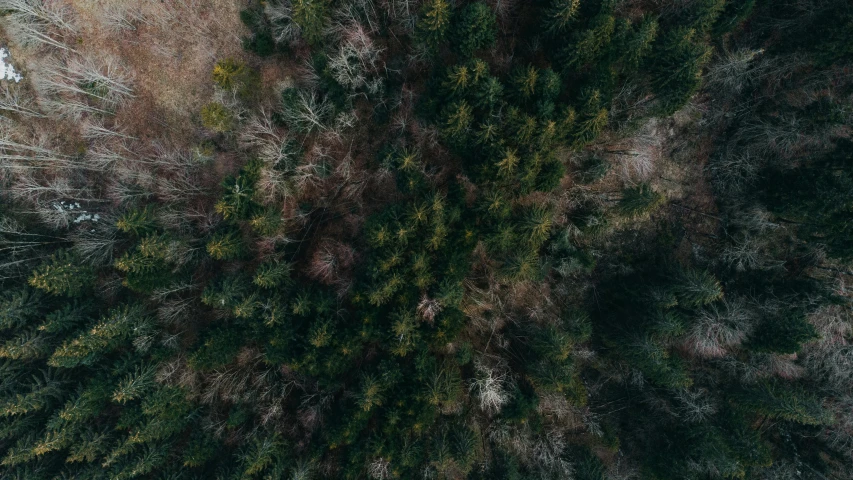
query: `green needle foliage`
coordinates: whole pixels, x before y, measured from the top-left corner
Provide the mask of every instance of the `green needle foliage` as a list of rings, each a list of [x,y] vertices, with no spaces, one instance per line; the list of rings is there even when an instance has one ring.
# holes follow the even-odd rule
[[[80,264],[78,259],[70,252],[66,250],[60,250],[53,254],[48,261],[34,271],[28,280],[29,285],[33,287],[51,294],[72,297],[80,296],[92,286],[95,280],[94,272],[89,267]]]
[[[2,16],[7,67],[25,74],[0,88],[0,478],[31,479],[401,480],[643,479],[664,480],[847,478],[853,469],[850,359],[853,186],[851,130],[853,7],[845,0],[752,1],[478,0],[247,0],[240,15],[222,2],[87,3],[85,11],[49,2],[5,1]],[[151,55],[138,55],[135,45],[156,44]]]

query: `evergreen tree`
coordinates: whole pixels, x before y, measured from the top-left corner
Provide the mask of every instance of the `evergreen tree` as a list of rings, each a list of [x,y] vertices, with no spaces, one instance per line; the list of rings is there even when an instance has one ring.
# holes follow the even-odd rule
[[[18,289],[9,289],[2,292],[2,301],[0,301],[0,329],[4,330],[8,330],[23,326],[33,319],[38,314],[43,303],[43,298],[39,291],[25,287]]]
[[[580,0],[551,0],[551,4],[546,11],[544,17],[544,23],[545,31],[553,35],[561,34],[567,31],[576,19],[578,15],[580,6]]]
[[[683,106],[700,87],[702,70],[710,58],[712,52],[711,48],[701,41],[696,30],[685,27],[679,27],[667,32],[659,38],[651,56],[655,64],[653,83],[656,94],[660,97],[662,112],[666,114],[671,113]]]
[[[103,318],[88,330],[80,333],[73,339],[65,342],[55,350],[48,361],[48,364],[55,367],[70,368],[80,365],[91,365],[104,355],[131,341],[151,328],[151,319],[146,316],[141,307],[135,305],[117,308],[112,310],[109,315]]]
[[[851,243],[853,228],[849,219],[853,209],[853,199],[849,193],[853,190],[853,161],[853,144],[845,140],[841,142],[827,155],[792,170],[782,172],[776,171],[768,172],[766,197],[769,207],[784,221],[796,228],[803,239],[824,245],[828,254],[836,258],[847,260],[853,258],[853,249]]]
[[[30,360],[43,358],[53,351],[51,337],[44,333],[32,330],[28,330],[10,339],[0,346],[0,358],[7,358],[17,360]]]
[[[284,447],[281,441],[276,434],[266,436],[259,436],[241,456],[241,463],[243,467],[243,476],[247,478],[263,472],[277,459],[275,458],[283,453]]]
[[[218,133],[223,133],[231,131],[234,128],[236,120],[232,112],[229,111],[225,105],[217,102],[213,102],[203,106],[200,113],[202,125],[206,128]]]
[[[215,234],[208,242],[206,246],[206,250],[211,257],[217,260],[231,260],[240,257],[243,253],[243,247],[239,232],[231,230],[231,231]]]
[[[231,90],[240,86],[246,73],[246,66],[242,63],[229,58],[217,62],[214,66],[212,77],[215,84],[221,88],[227,90]]]
[[[463,7],[455,21],[452,38],[454,48],[463,56],[470,57],[478,50],[489,48],[495,43],[497,31],[495,15],[489,6],[481,2],[472,2]]]
[[[562,53],[562,58],[567,72],[581,69],[599,60],[607,53],[612,41],[615,30],[615,16],[602,14],[591,19],[587,28],[575,34],[570,45],[565,48]]]
[[[28,281],[29,285],[54,295],[73,297],[80,296],[93,286],[95,279],[94,272],[88,267],[84,265],[68,250],[60,250],[55,253],[49,259],[33,272]]]
[[[637,27],[632,29],[626,33],[622,42],[619,53],[620,57],[625,64],[623,68],[629,71],[638,68],[642,62],[652,51],[654,43],[659,33],[659,26],[657,20],[651,17],[645,17]]]
[[[672,290],[680,305],[687,307],[696,307],[706,305],[723,298],[723,291],[720,282],[711,274],[706,271],[698,270],[688,270],[681,273],[672,288]]]
[[[313,45],[317,44],[323,39],[323,35],[329,19],[327,0],[292,0],[292,19],[299,27],[303,37],[308,43]]]
[[[602,102],[600,92],[596,91],[592,91],[586,97],[583,109],[580,114],[576,121],[573,112],[568,113],[572,122],[574,128],[570,131],[573,137],[572,147],[579,149],[593,142],[601,133],[608,123],[609,119],[609,114],[606,108],[601,107]]]
[[[849,141],[853,8],[847,0],[772,2],[711,0],[651,1],[250,0],[239,16],[248,30],[242,46],[262,57],[217,60],[210,77],[177,78],[176,92],[190,92],[206,129],[174,128],[174,120],[193,117],[179,108],[160,122],[131,122],[152,93],[142,58],[129,62],[89,55],[91,47],[156,34],[172,24],[142,18],[139,10],[93,2],[85,12],[46,2],[8,0],[0,16],[11,41],[5,65],[39,74],[5,82],[0,91],[0,460],[3,479],[377,479],[602,479],[609,475],[665,480],[843,478],[850,471],[849,300],[851,186]],[[190,26],[228,12],[171,5],[167,10]],[[613,160],[627,186],[619,195],[602,154]],[[228,32],[216,27],[202,32],[221,51]],[[675,155],[655,155],[653,175],[631,162],[668,150]],[[296,58],[306,64],[290,79],[280,67]],[[681,199],[679,211],[654,210],[673,195]],[[680,157],[703,159],[702,165],[686,165]],[[163,40],[160,54],[180,45]],[[692,100],[696,108],[669,116]]]
[[[640,184],[639,186],[627,189],[623,191],[623,195],[617,206],[618,211],[623,215],[630,217],[634,217],[646,215],[659,206],[665,200],[663,195],[655,191],[647,184]]]
[[[140,209],[134,209],[129,211],[122,215],[116,223],[116,227],[121,231],[132,235],[136,237],[143,237],[148,234],[153,233],[156,227],[154,219],[154,211],[152,207],[147,207]]]
[[[830,425],[833,421],[833,415],[824,408],[813,393],[808,393],[798,386],[794,385],[788,385],[778,381],[774,382],[765,382],[757,387],[736,394],[736,400],[742,407],[769,418],[789,421],[807,425]]]
[[[785,314],[768,318],[760,323],[752,335],[748,344],[750,348],[757,351],[772,352],[787,354],[791,354],[799,352],[803,344],[819,338],[818,333],[803,314],[796,312],[786,312]]]
[[[267,262],[260,265],[256,272],[253,280],[254,284],[262,288],[269,289],[280,287],[290,282],[290,278],[292,267],[290,264],[282,262]]]
[[[429,0],[423,4],[421,18],[417,24],[418,35],[422,42],[429,48],[436,51],[445,40],[450,28],[451,16],[451,4],[446,0]]]

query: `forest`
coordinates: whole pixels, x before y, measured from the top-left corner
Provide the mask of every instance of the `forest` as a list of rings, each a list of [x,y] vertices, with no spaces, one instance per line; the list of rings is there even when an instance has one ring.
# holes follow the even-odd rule
[[[848,480],[853,463],[853,2],[834,0],[0,0],[0,478],[12,480],[362,480]]]

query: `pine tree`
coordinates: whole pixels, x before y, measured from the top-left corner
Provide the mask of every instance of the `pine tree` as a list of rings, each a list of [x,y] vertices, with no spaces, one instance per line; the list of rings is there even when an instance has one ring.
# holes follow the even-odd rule
[[[6,358],[16,360],[32,360],[46,357],[53,349],[50,336],[42,332],[31,330],[22,333],[8,340],[4,343],[0,345],[0,358]]]
[[[523,100],[527,100],[534,96],[537,92],[537,88],[540,74],[538,69],[534,65],[530,65],[526,68],[518,67],[512,77],[512,81],[518,96]]]
[[[214,66],[212,76],[214,83],[221,88],[227,90],[232,90],[240,87],[244,80],[243,78],[246,74],[246,68],[245,64],[230,58],[218,61]]]
[[[678,300],[679,305],[687,307],[697,307],[709,304],[722,298],[723,292],[721,284],[713,275],[706,271],[702,270],[688,270],[681,273],[672,289]]]
[[[168,386],[161,386],[142,398],[141,407],[142,416],[136,417],[137,422],[132,430],[132,434],[128,438],[129,445],[150,444],[157,444],[184,431],[193,417],[194,407],[188,400],[186,391],[178,387]]]
[[[73,297],[80,296],[93,286],[95,279],[92,269],[84,265],[68,250],[60,250],[52,255],[50,259],[34,271],[28,281],[29,285],[54,295]]]
[[[122,215],[116,223],[116,227],[121,231],[132,235],[136,237],[143,237],[154,232],[156,228],[154,217],[154,211],[153,207],[148,206],[141,209],[134,209],[129,211]]]
[[[142,292],[147,292],[171,282],[172,274],[172,261],[175,254],[180,248],[178,242],[173,242],[165,235],[149,235],[140,240],[134,249],[129,250],[120,258],[115,261],[115,268],[126,274],[124,284],[134,290]]]
[[[300,27],[303,39],[312,45],[318,44],[322,41],[324,32],[329,19],[327,9],[328,0],[292,0],[292,19]]]
[[[750,17],[757,4],[757,0],[746,0],[739,2],[726,2],[725,8],[720,14],[712,31],[714,35],[720,35],[732,31],[741,23]]]
[[[637,28],[632,30],[626,34],[619,51],[620,59],[624,62],[623,69],[629,71],[636,69],[647,56],[651,53],[654,43],[657,38],[659,31],[659,26],[657,20],[651,17],[645,17]]]
[[[147,317],[141,307],[134,305],[112,309],[108,316],[104,317],[90,329],[80,333],[77,337],[65,342],[53,353],[48,361],[48,365],[56,367],[71,368],[81,365],[91,365],[103,355],[127,343],[149,329],[151,325],[151,319]]]
[[[212,437],[199,432],[194,432],[190,439],[189,443],[185,447],[182,453],[183,462],[183,466],[191,468],[196,467],[200,467],[204,465],[216,455],[218,446],[216,441]]]
[[[244,477],[249,478],[266,470],[284,450],[284,446],[282,441],[277,434],[269,434],[271,435],[258,436],[246,450],[240,455],[240,460],[243,470]]]
[[[708,31],[714,25],[718,18],[727,6],[727,0],[696,0],[686,10],[683,16],[687,17],[682,24],[696,29],[700,31]]]
[[[543,24],[546,32],[555,36],[567,32],[577,18],[580,6],[580,0],[551,0],[551,5],[545,10]]]
[[[579,70],[600,60],[607,53],[613,39],[616,24],[615,19],[612,15],[602,14],[593,18],[586,29],[574,35],[572,43],[563,50],[561,55],[566,71]]]
[[[160,468],[165,464],[169,450],[169,445],[165,443],[156,445],[146,445],[141,449],[127,461],[121,464],[122,468],[113,476],[118,480],[137,478],[151,473]]]
[[[474,119],[472,109],[466,101],[462,100],[461,102],[457,102],[447,107],[444,115],[445,119],[443,133],[452,141],[458,143],[464,142],[471,127]]]
[[[240,257],[243,253],[243,245],[238,231],[232,230],[216,234],[207,242],[206,249],[211,257],[217,260],[232,260]]]
[[[78,388],[76,395],[69,399],[57,413],[48,423],[47,428],[51,430],[56,430],[73,425],[81,427],[92,421],[107,408],[110,395],[110,386],[107,380],[103,378],[92,378],[83,386]]]
[[[496,163],[498,177],[503,180],[510,180],[514,179],[518,171],[520,159],[516,150],[514,149],[507,149],[504,153],[503,157]]]
[[[271,262],[266,262],[260,265],[257,270],[253,279],[253,283],[261,288],[268,289],[278,288],[291,282],[290,277],[292,269],[292,265],[284,262],[275,261]]]
[[[543,244],[549,238],[553,224],[553,212],[542,206],[535,206],[527,212],[524,222],[524,230],[527,232],[529,244],[535,248]]]
[[[125,376],[115,389],[112,396],[113,401],[123,404],[127,402],[141,397],[146,394],[148,390],[152,388],[154,384],[154,378],[156,371],[156,365],[150,364],[143,366],[137,366],[133,372]]]
[[[457,65],[448,70],[447,77],[442,86],[452,94],[457,95],[462,95],[469,87],[475,83],[473,79],[473,74],[467,65]]]
[[[651,382],[660,386],[672,389],[679,389],[689,387],[693,382],[685,365],[679,357],[674,357],[668,349],[653,338],[647,335],[643,335],[625,343],[620,343],[621,351],[631,366],[641,371]]]
[[[429,0],[422,8],[421,18],[417,25],[418,37],[433,51],[437,50],[444,41],[450,28],[451,12],[451,6],[447,0]]]
[[[260,165],[256,162],[251,162],[241,170],[240,174],[235,177],[229,177],[224,180],[222,185],[225,190],[221,200],[215,204],[215,210],[227,220],[244,220],[250,218],[258,209],[258,204],[254,201],[255,189],[255,183],[257,179]]]
[[[202,109],[200,113],[203,126],[215,132],[222,133],[231,131],[234,128],[236,120],[232,112],[229,111],[227,107],[220,103],[216,102],[206,104]]]
[[[214,308],[219,308],[232,309],[242,301],[243,299],[251,294],[251,287],[245,277],[235,275],[233,276],[221,276],[210,283],[205,289],[202,294],[201,299],[204,304]]]
[[[165,236],[155,236],[151,235],[142,239],[135,249],[127,252],[119,259],[115,263],[115,267],[120,271],[130,274],[147,274],[161,270],[165,268],[165,264],[168,257],[169,246]]]
[[[465,57],[471,57],[475,51],[491,47],[495,43],[497,31],[496,20],[494,13],[489,6],[481,2],[474,2],[465,6],[457,17],[453,31],[453,47]]]
[[[25,325],[34,318],[38,314],[43,303],[42,294],[38,291],[25,287],[18,289],[7,289],[2,292],[2,299],[0,299],[0,330],[7,330],[17,328]]]
[[[801,386],[788,384],[778,381],[764,382],[757,387],[746,390],[735,395],[735,399],[740,405],[768,418],[784,420],[801,424],[819,426],[832,424],[833,420],[833,414],[824,408],[817,396],[812,392],[807,392]]]
[[[786,354],[793,354],[799,352],[804,344],[820,337],[815,328],[802,313],[794,311],[766,319],[760,323],[752,334],[747,344],[749,348],[756,351]]]
[[[617,206],[617,210],[626,217],[633,218],[647,215],[662,204],[665,199],[663,194],[655,191],[647,184],[643,183],[636,187],[624,190],[622,197]]]
[[[38,375],[32,375],[32,383],[22,385],[16,390],[19,392],[23,390],[27,393],[16,393],[13,395],[0,397],[0,417],[18,416],[46,410],[50,405],[54,404],[61,399],[64,393],[61,381],[53,378],[50,371],[45,371]]]
[[[504,86],[496,77],[489,76],[477,84],[474,94],[474,104],[477,108],[486,109],[491,109],[500,104],[504,93]],[[493,141],[493,137],[487,135],[480,143],[489,143]],[[487,122],[482,125],[491,125]],[[493,131],[497,132],[496,127]]]
[[[653,73],[653,85],[655,92],[660,98],[662,114],[670,114],[681,108],[700,87],[702,70],[711,57],[712,51],[711,47],[702,42],[696,30],[684,27],[678,27],[668,32],[659,38],[651,55],[654,60],[655,66]]]
[[[382,383],[379,378],[372,375],[364,375],[361,380],[359,390],[356,396],[356,400],[359,406],[363,411],[368,412],[378,407],[382,406],[384,395]]]
[[[233,326],[213,328],[207,331],[204,336],[200,345],[190,354],[188,363],[192,368],[202,370],[211,370],[226,365],[232,361],[243,346],[243,341],[245,333],[245,329],[238,326]]]
[[[562,80],[559,74],[550,68],[546,68],[540,72],[538,79],[537,86],[538,94],[542,101],[555,101],[560,94],[562,89]]]
[[[111,438],[109,433],[102,432],[89,428],[79,435],[75,442],[70,446],[66,460],[67,463],[87,463],[91,464],[101,457],[108,451]],[[100,468],[100,465],[95,465]]]
[[[601,133],[607,125],[609,121],[609,114],[606,108],[601,107],[602,102],[600,92],[595,90],[588,93],[584,102],[584,106],[578,118],[573,123],[575,124],[572,133],[573,138],[572,145],[574,148],[579,149],[593,142]],[[567,117],[564,121],[574,120],[573,111],[569,111]]]

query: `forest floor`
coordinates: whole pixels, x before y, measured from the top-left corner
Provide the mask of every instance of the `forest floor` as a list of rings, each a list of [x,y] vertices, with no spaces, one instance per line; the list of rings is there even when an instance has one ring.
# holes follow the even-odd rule
[[[244,54],[239,37],[244,30],[239,18],[239,12],[244,2],[237,0],[225,0],[173,2],[113,2],[113,10],[105,9],[102,0],[72,0],[71,4],[81,21],[79,44],[81,49],[93,55],[116,57],[132,73],[136,98],[118,113],[116,122],[128,129],[128,134],[141,138],[156,139],[168,139],[179,144],[194,141],[198,121],[194,118],[205,103],[209,102],[214,90],[210,72],[218,59],[229,57],[241,58]],[[110,19],[103,16],[112,10],[117,18],[123,13],[129,18],[140,18],[132,25],[113,25]]]

